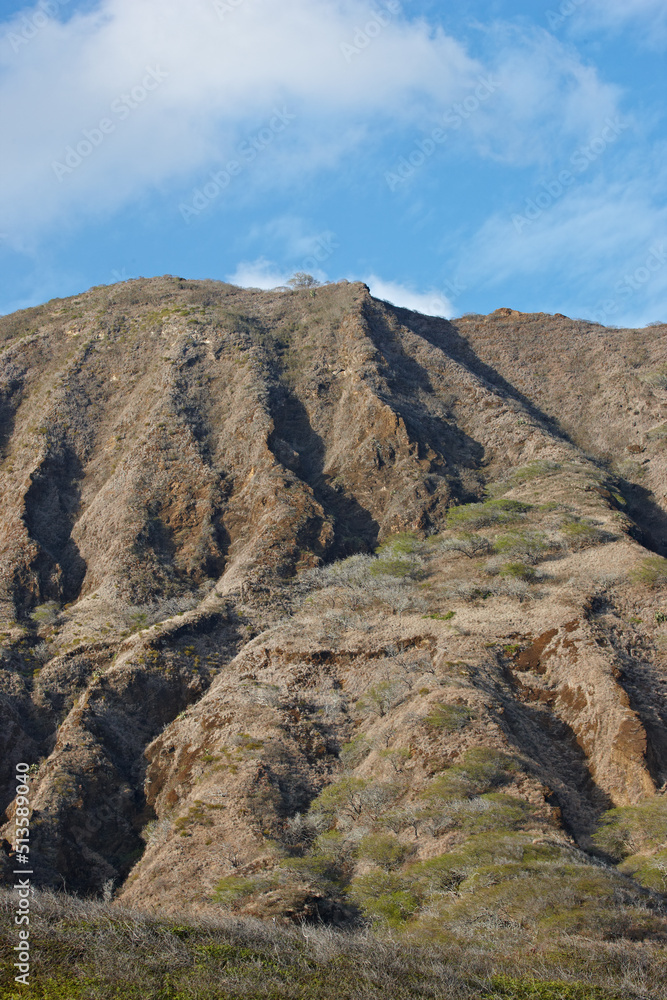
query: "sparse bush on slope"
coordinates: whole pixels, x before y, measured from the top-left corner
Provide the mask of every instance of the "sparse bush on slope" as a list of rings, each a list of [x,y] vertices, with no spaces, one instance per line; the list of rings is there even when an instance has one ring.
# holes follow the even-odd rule
[[[527,512],[532,509],[530,504],[514,500],[504,499],[496,499],[480,503],[468,504],[450,508],[447,515],[447,528],[459,529],[464,528],[472,530],[493,525],[500,525],[511,524],[521,520]]]
[[[562,520],[559,531],[565,547],[573,551],[578,551],[582,549],[602,544],[611,540],[613,536],[601,529],[589,519],[570,516]]]
[[[667,845],[667,796],[662,795],[645,801],[639,805],[615,808],[604,813],[597,831],[593,838],[597,846],[607,853],[617,861],[623,860],[631,855],[651,851]]]
[[[469,532],[464,532],[455,537],[444,539],[439,543],[439,551],[458,553],[463,555],[472,560],[478,557],[486,554],[491,550],[492,546],[488,538]]]
[[[495,540],[493,546],[494,552],[505,557],[518,557],[527,563],[536,563],[553,549],[553,545],[549,542],[545,533],[541,531],[514,531],[498,536]]]
[[[620,870],[630,875],[646,887],[667,895],[667,796],[661,795],[634,806],[614,808],[603,814],[597,831],[593,836],[594,843],[617,862]]]
[[[667,585],[667,559],[657,555],[653,555],[645,558],[631,570],[630,576],[633,581],[649,588],[655,589]]]
[[[605,868],[565,841],[538,834],[545,821],[527,801],[500,790],[516,778],[520,766],[512,757],[487,747],[473,747],[464,754],[459,764],[449,766],[431,780],[416,802],[410,800],[409,781],[399,772],[393,784],[347,774],[324,789],[312,804],[309,814],[314,828],[328,828],[279,864],[273,876],[284,883],[290,879],[332,896],[339,904],[356,907],[360,918],[380,927],[420,934],[472,926],[479,920],[506,914],[517,927],[531,926],[546,939],[551,933],[581,933],[605,940],[628,934],[643,937],[667,934],[664,914],[654,899],[647,909],[640,898],[640,890],[614,870]],[[423,840],[452,835],[458,839],[455,847],[422,861],[413,858]],[[418,839],[407,842],[401,832],[413,828]]]

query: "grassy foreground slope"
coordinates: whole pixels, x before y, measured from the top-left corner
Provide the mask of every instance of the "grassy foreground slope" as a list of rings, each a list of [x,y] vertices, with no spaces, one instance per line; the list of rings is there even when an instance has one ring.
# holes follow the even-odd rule
[[[0,996],[5,1000],[198,1000],[305,998],[316,1000],[368,1000],[375,998],[438,998],[442,1000],[625,1000],[663,997],[667,966],[664,951],[651,944],[625,941],[599,945],[556,935],[549,946],[531,947],[529,939],[518,940],[499,927],[480,926],[476,943],[463,949],[455,937],[436,944],[358,933],[341,933],[325,927],[283,927],[248,919],[201,923],[175,923],[101,903],[45,893],[34,899],[32,928],[33,968],[31,986],[13,985],[11,941],[7,934],[13,902],[9,893],[0,895],[2,967]]]

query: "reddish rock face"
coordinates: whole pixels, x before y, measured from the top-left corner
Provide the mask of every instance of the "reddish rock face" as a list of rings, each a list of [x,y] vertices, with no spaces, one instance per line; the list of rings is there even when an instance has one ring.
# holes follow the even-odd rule
[[[585,845],[603,808],[639,802],[667,780],[661,587],[632,573],[666,543],[662,330],[617,331],[543,314],[528,316],[506,309],[453,322],[420,316],[372,299],[365,285],[344,283],[300,291],[265,293],[168,277],[113,286],[0,319],[0,793],[11,822],[14,763],[41,763],[34,784],[33,832],[39,880],[94,894],[111,879],[130,903],[175,910],[185,905],[219,912],[219,880],[238,875],[255,887],[235,908],[250,915],[343,922],[351,915],[342,902],[306,881],[270,881],[295,850],[295,828],[325,787],[351,789],[336,826],[356,844],[378,825],[395,823],[407,857],[430,858],[455,846],[457,834],[423,819],[432,784],[479,749],[514,762],[502,779],[504,790],[527,804],[527,828],[540,837],[554,830]]]

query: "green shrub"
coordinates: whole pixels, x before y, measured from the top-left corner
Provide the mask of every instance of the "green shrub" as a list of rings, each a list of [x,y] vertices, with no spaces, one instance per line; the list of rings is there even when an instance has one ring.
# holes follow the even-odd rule
[[[187,814],[179,817],[173,822],[174,830],[178,832],[182,835],[187,835],[187,832],[191,826],[204,826],[208,827],[213,826],[213,821],[209,813],[207,813],[208,805],[200,800],[196,800],[195,804],[189,808]]]
[[[513,469],[505,481],[501,484],[497,484],[498,487],[503,486],[505,491],[531,481],[535,479],[550,475],[562,468],[561,464],[557,462],[548,460],[535,460],[523,466]]]
[[[548,864],[560,855],[551,848],[532,844],[532,837],[525,834],[493,831],[472,835],[464,844],[452,851],[408,866],[401,874],[414,896],[427,903],[442,896],[451,901],[451,891],[462,892],[467,881],[473,879],[465,888],[465,892],[473,890],[475,880],[480,872],[493,873],[484,875],[485,880],[491,883],[518,877],[535,869],[535,865]]]
[[[343,745],[340,752],[340,759],[344,766],[348,768],[355,768],[371,753],[372,745],[364,735],[358,735],[349,742]]]
[[[578,550],[603,543],[610,538],[604,531],[594,525],[590,520],[574,518],[569,518],[560,525],[560,532],[569,549]]]
[[[233,906],[241,903],[252,896],[271,887],[275,884],[275,879],[267,877],[261,878],[257,877],[253,878],[231,875],[222,878],[217,884],[213,896],[213,901],[225,906]]]
[[[412,750],[408,747],[388,747],[378,751],[378,757],[389,761],[395,772],[402,773],[407,763],[412,758]]]
[[[620,870],[636,879],[642,886],[667,895],[667,849],[650,856],[642,854],[630,856],[619,866]]]
[[[431,818],[435,821],[436,833],[450,828],[459,829],[471,835],[491,832],[510,831],[518,829],[530,819],[532,812],[530,805],[523,800],[499,793],[490,793],[470,799],[453,800],[440,809],[431,811]]]
[[[444,893],[448,893],[458,888],[466,876],[467,869],[454,854],[445,854],[430,859],[418,862],[410,866],[404,873],[405,877],[409,881],[413,894],[422,900],[426,900]]]
[[[451,861],[459,871],[467,875],[487,866],[505,866],[520,862],[551,861],[555,855],[549,850],[539,850],[539,845],[533,845],[531,836],[520,832],[492,831],[473,835],[448,855]]]
[[[508,782],[518,769],[517,764],[508,756],[490,748],[478,747],[467,751],[461,763],[449,768],[433,780],[423,794],[425,798],[448,800],[467,796],[471,797],[493,791],[497,787]]]
[[[363,698],[358,701],[355,706],[358,711],[375,713],[380,717],[384,717],[388,711],[402,700],[408,689],[406,682],[400,678],[393,678],[378,683],[369,688]]]
[[[508,524],[518,521],[531,509],[531,505],[515,500],[498,499],[479,503],[458,506],[449,509],[447,515],[447,528],[464,528],[473,529],[496,524]]]
[[[376,554],[381,558],[387,557],[391,559],[401,555],[407,555],[420,552],[424,546],[424,543],[415,532],[401,532],[388,537],[376,550]]]
[[[633,581],[651,588],[656,588],[664,586],[667,582],[667,559],[657,555],[652,555],[644,559],[630,571],[630,576]]]
[[[58,618],[60,609],[58,603],[54,601],[50,601],[39,606],[34,609],[31,616],[36,625],[44,625],[55,624]]]
[[[643,382],[656,388],[663,389],[667,389],[667,366],[663,365],[657,368],[647,372],[642,373],[638,376]]]
[[[314,814],[321,814],[329,819],[332,825],[339,814],[345,814],[353,818],[360,816],[364,808],[364,792],[370,784],[370,780],[349,776],[345,776],[338,781],[327,786],[311,804],[310,812]]]
[[[328,831],[318,836],[311,847],[303,857],[288,858],[281,862],[281,869],[298,876],[306,882],[313,883],[325,891],[341,888],[349,879],[353,865],[350,846],[337,831]]]
[[[473,717],[474,712],[467,706],[438,703],[433,706],[429,715],[425,717],[425,722],[430,728],[443,730],[451,733],[459,731],[467,725]]]
[[[348,897],[361,911],[366,917],[379,924],[394,928],[401,928],[420,906],[420,898],[414,892],[409,879],[395,873],[379,870],[356,877],[352,882],[348,891]]]
[[[667,437],[667,423],[664,423],[651,429],[646,436],[649,441],[661,441]]]
[[[499,536],[496,540],[493,547],[496,553],[503,556],[518,556],[530,562],[536,562],[545,555],[552,547],[547,540],[546,536],[543,532],[515,531]]]
[[[545,981],[533,979],[519,979],[503,975],[493,976],[491,983],[491,988],[484,988],[480,998],[492,1000],[620,1000],[619,996],[613,996],[607,990],[583,983],[570,983],[562,981]]]
[[[524,924],[528,922],[544,936],[557,932],[585,934],[604,939],[616,938],[626,933],[633,935],[659,930],[660,918],[637,909],[634,913],[624,912],[622,905],[640,901],[638,894],[615,873],[596,866],[575,861],[530,860],[525,854],[527,836],[516,835],[513,844],[507,834],[503,846],[495,835],[486,835],[469,840],[454,860],[461,870],[467,868],[466,878],[458,885],[458,899],[440,901],[438,912],[440,919],[473,925],[490,913],[502,913],[504,918]],[[489,855],[496,855],[484,863],[485,845]]]
[[[656,796],[635,806],[614,808],[604,813],[597,831],[593,836],[594,843],[602,850],[618,861],[639,853],[645,853],[663,846],[667,843],[667,796]]]
[[[360,840],[357,853],[359,858],[367,859],[387,871],[391,871],[401,866],[412,850],[409,846],[401,843],[397,838],[388,834],[369,834]]]
[[[507,563],[502,566],[499,571],[501,577],[525,581],[526,582],[533,582],[536,576],[536,572],[533,567],[517,561]]]

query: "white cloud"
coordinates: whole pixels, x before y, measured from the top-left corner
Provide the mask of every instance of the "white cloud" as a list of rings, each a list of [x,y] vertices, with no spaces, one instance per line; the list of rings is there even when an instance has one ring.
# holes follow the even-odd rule
[[[453,315],[453,307],[447,297],[435,290],[424,292],[419,292],[398,283],[385,281],[373,275],[363,279],[374,297],[387,301],[396,306],[401,307],[427,315],[449,318]]]
[[[447,318],[452,317],[453,311],[451,303],[445,296],[437,291],[418,292],[399,283],[384,281],[375,275],[371,275],[360,280],[358,276],[350,276],[349,280],[354,281],[363,280],[368,286],[373,296],[398,306],[432,316]],[[228,282],[242,287],[269,290],[285,285],[294,272],[282,270],[277,264],[261,257],[251,262],[241,262],[233,273],[226,276]],[[319,280],[326,281],[326,276],[320,271],[316,276]]]
[[[253,224],[247,232],[246,240],[248,244],[260,243],[263,248],[275,247],[277,255],[283,259],[292,263],[294,270],[299,270],[314,274],[316,270],[321,270],[318,265],[322,264],[331,258],[340,247],[336,233],[329,230],[314,232],[312,224],[302,217],[290,214],[285,214],[265,222]]]
[[[273,120],[276,107],[295,117],[234,181],[228,195],[238,200],[258,189],[306,176],[312,170],[331,167],[352,150],[372,158],[374,145],[387,131],[423,127],[474,92],[483,74],[499,70],[502,90],[456,137],[479,153],[517,162],[533,162],[548,154],[565,134],[587,134],[614,108],[615,92],[545,32],[521,38],[509,31],[498,36],[497,55],[488,66],[470,57],[463,43],[420,19],[413,21],[369,0],[243,0],[219,16],[212,0],[101,0],[91,12],[74,12],[65,23],[53,18],[16,48],[23,21],[17,17],[0,27],[0,97],[3,156],[0,168],[0,228],[15,246],[27,248],[47,230],[110,213],[157,189],[165,198],[177,183],[187,190],[207,180],[209,171],[237,158],[239,143],[248,142]],[[153,87],[146,68],[165,75],[152,90],[142,90],[144,80]],[[87,154],[75,165],[79,143]],[[99,128],[106,117],[109,131]]]
[[[544,31],[522,31],[512,26],[495,25],[491,34],[497,51],[495,73],[500,84],[497,96],[490,103],[492,121],[471,118],[470,125],[483,149],[494,158],[516,165],[546,164],[562,152],[563,145],[591,137],[601,129],[606,119],[617,112],[620,89],[601,80],[595,68],[583,63],[575,51]]]
[[[548,285],[551,273],[553,290],[542,294],[543,308],[550,307],[615,325],[638,326],[667,315],[667,209],[656,204],[658,191],[667,186],[667,170],[659,168],[663,150],[656,151],[655,161],[642,166],[630,155],[610,180],[601,174],[591,180],[579,180],[548,197],[548,188],[530,189],[523,204],[508,207],[507,213],[494,213],[461,250],[459,268],[463,279],[472,289],[477,285],[496,287],[512,282],[525,283],[526,277]],[[638,267],[644,275],[646,257],[653,255],[645,280],[632,279]],[[562,294],[569,306],[557,300]],[[537,193],[545,196],[537,204]]]
[[[220,18],[211,0],[102,0],[92,13],[75,14],[64,24],[53,18],[15,52],[9,39],[19,35],[21,20],[8,21],[0,49],[0,124],[4,135],[0,208],[0,228],[15,235],[77,210],[93,212],[116,208],[151,187],[225,160],[247,135],[251,123],[256,130],[270,120],[275,106],[297,116],[299,126],[288,131],[296,169],[307,169],[311,155],[320,158],[319,140],[339,116],[384,114],[407,120],[413,105],[448,99],[480,69],[459,43],[421,22],[409,23],[398,14],[387,18],[385,27],[376,22],[370,0],[245,0]],[[102,118],[109,118],[115,126],[83,162],[59,181],[52,170],[52,161],[64,162],[66,147],[87,141],[82,130],[98,128]],[[149,66],[167,74],[159,86],[119,116],[112,105],[141,84]],[[363,40],[357,29],[374,23],[379,33],[347,63],[340,45]]]
[[[241,262],[233,273],[226,276],[226,282],[245,288],[258,288],[264,290],[271,290],[286,284],[292,273],[280,270],[276,264],[260,256],[257,260],[250,262]]]
[[[667,40],[667,9],[663,0],[588,0],[580,12],[583,29],[601,27],[617,31],[628,26],[636,26],[648,45],[655,48],[663,46]]]

